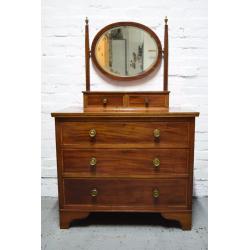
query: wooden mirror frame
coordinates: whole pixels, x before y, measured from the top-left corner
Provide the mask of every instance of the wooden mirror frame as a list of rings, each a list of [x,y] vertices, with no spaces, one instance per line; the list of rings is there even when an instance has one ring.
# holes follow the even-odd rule
[[[160,58],[163,54],[164,60],[163,80],[163,90],[168,92],[168,55],[169,57],[168,48],[168,20],[166,16],[165,18],[164,38],[164,49],[158,55]],[[85,23],[85,67],[86,79],[85,77],[86,83],[86,92],[90,92],[90,63],[89,63],[91,55],[92,54],[89,48],[89,30],[88,19],[86,16]],[[161,44],[156,34],[152,31],[153,34],[157,37],[157,41],[159,41],[160,48],[161,48]],[[148,29],[151,31],[148,27],[141,24],[138,25],[142,26],[148,30]],[[132,22],[128,22],[126,23],[130,23]],[[108,27],[107,25],[106,28]],[[92,46],[93,48],[93,43]]]
[[[136,22],[117,22],[108,25],[101,29],[96,35],[92,43],[91,50],[91,56],[94,64],[102,74],[109,78],[113,80],[126,81],[131,81],[140,79],[145,77],[152,73],[159,66],[161,62],[162,54],[162,48],[161,43],[157,35],[151,29],[146,26]],[[119,76],[109,73],[102,68],[98,62],[95,53],[96,46],[99,40],[104,33],[109,30],[117,27],[121,27],[122,26],[128,26],[138,28],[148,33],[152,38],[155,41],[158,51],[157,59],[156,60],[148,70],[137,75],[133,76]]]

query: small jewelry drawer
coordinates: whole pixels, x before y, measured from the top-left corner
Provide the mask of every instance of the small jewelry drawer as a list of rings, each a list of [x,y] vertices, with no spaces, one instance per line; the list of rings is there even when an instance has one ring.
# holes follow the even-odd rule
[[[188,180],[183,178],[173,179],[163,179],[159,180],[153,179],[80,179],[66,178],[63,180],[64,184],[64,205],[93,205],[97,207],[99,205],[114,206],[150,206],[154,207],[169,206],[180,206],[184,207],[187,206],[187,188]]]
[[[168,97],[167,95],[159,94],[149,95],[151,94],[145,95],[137,95],[133,94],[135,95],[129,95],[128,98],[128,106],[131,107],[168,107]]]
[[[133,175],[148,176],[159,176],[179,174],[188,174],[188,161],[189,149],[103,149],[105,150],[97,149],[62,149],[62,157],[63,173],[80,173],[86,176],[128,176]]]
[[[108,95],[102,94],[88,94],[88,95],[85,100],[84,106],[85,108],[104,107],[122,107],[124,104],[124,99],[123,101],[124,96],[121,94],[106,94]]]

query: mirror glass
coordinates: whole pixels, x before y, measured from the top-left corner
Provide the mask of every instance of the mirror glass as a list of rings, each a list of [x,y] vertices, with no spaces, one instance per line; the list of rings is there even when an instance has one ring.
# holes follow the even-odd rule
[[[96,44],[95,51],[95,55],[97,62],[102,69],[108,73],[116,76],[123,77],[131,77],[139,75],[151,69],[155,64],[157,60],[159,51],[158,52],[158,47],[156,42],[150,34],[144,30],[136,27],[130,26],[120,26],[108,30],[99,38]]]

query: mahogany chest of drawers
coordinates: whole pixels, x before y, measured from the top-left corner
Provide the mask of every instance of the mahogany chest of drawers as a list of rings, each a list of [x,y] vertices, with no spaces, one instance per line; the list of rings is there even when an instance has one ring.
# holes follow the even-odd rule
[[[200,113],[172,109],[143,111],[135,110],[97,112],[85,111],[81,108],[73,108],[52,114],[55,118],[56,132],[57,164],[59,198],[60,218],[60,228],[68,228],[73,220],[87,217],[90,212],[115,212],[119,211],[130,212],[159,212],[164,218],[178,220],[183,230],[191,230],[192,213],[193,166],[194,152],[195,117]]]
[[[73,220],[87,217],[90,212],[159,212],[164,218],[178,220],[183,230],[191,230],[192,218],[192,202],[195,118],[199,113],[177,109],[169,108],[168,75],[168,20],[166,16],[164,28],[164,49],[160,40],[153,30],[142,24],[134,22],[116,22],[103,27],[95,36],[90,49],[88,19],[85,20],[85,71],[86,91],[83,91],[83,107],[68,109],[51,115],[55,117],[56,133],[57,165],[60,220],[60,228],[68,228]],[[159,91],[125,91],[91,91],[90,72],[90,58],[104,80],[114,85],[121,82],[126,86],[145,83],[152,77],[151,72],[159,70],[163,58],[163,89]]]

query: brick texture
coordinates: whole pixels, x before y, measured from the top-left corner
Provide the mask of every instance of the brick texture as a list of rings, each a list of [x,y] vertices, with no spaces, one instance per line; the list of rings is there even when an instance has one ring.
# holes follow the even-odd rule
[[[208,131],[207,120],[207,20],[207,0],[159,0],[155,1],[149,0],[128,0],[124,1],[110,0],[42,0],[42,133],[42,196],[57,196],[56,167],[56,156],[54,122],[49,113],[70,106],[77,106],[82,105],[82,98],[81,91],[85,90],[84,39],[84,18],[88,15],[90,28],[90,43],[98,30],[111,22],[124,21],[133,21],[142,23],[148,26],[156,32],[163,44],[164,28],[164,17],[168,15],[169,23],[169,90],[171,91],[170,106],[182,106],[189,107],[200,112],[200,116],[197,120],[194,170],[194,196],[207,196],[207,169],[208,165],[207,154]],[[163,81],[163,70],[162,67],[152,79],[143,84],[123,84],[111,85],[103,81],[91,64],[91,89],[96,90],[149,90],[161,90]]]

